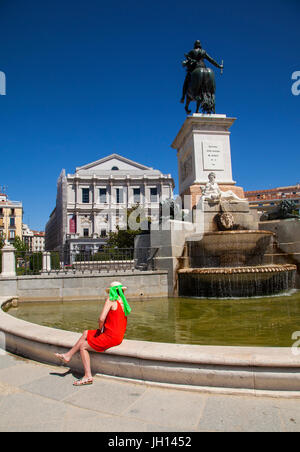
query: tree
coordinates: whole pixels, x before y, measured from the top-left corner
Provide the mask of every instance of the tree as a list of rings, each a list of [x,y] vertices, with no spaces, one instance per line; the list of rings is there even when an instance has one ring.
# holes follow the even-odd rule
[[[127,227],[126,229],[121,228],[117,225],[117,232],[110,232],[109,237],[107,243],[107,248],[134,248],[134,241],[135,237],[143,232],[139,226],[143,223],[149,226],[150,218],[145,215],[145,212],[141,206],[138,204],[124,211],[125,216],[124,221]],[[134,222],[135,227],[133,230],[132,226]]]
[[[19,236],[16,236],[14,241],[13,245],[18,252],[24,252],[28,251],[28,246],[23,242]]]

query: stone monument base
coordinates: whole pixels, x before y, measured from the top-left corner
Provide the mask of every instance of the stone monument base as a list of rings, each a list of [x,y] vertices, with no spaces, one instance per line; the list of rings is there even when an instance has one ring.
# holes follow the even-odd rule
[[[274,264],[297,264],[296,288],[300,289],[300,219],[286,219],[284,220],[279,220],[263,221],[259,223],[259,229],[273,232],[276,236],[276,247],[270,250],[270,252],[266,257],[268,263],[270,262]]]
[[[258,215],[254,212],[250,210],[248,202],[238,201],[231,201],[229,202],[224,202],[222,203],[225,208],[223,212],[227,212],[231,214],[233,218],[235,225],[242,229],[251,230],[257,230],[259,222],[258,221]],[[212,203],[205,201],[201,208],[195,210],[195,216],[194,220],[196,223],[201,225],[200,228],[203,233],[214,232],[219,231],[217,224],[215,220],[216,216],[221,213],[220,207],[220,203]]]

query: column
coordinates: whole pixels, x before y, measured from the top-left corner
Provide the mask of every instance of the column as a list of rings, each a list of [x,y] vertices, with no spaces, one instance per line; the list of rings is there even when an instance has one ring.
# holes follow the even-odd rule
[[[2,270],[1,277],[15,277],[16,275],[15,251],[15,248],[11,245],[7,243],[6,243],[4,247],[2,249]]]
[[[43,255],[43,268],[42,272],[45,273],[49,273],[51,270],[51,253],[49,252],[44,252]]]

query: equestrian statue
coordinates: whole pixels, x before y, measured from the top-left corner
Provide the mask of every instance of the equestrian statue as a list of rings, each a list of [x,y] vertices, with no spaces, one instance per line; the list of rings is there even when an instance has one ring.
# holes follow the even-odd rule
[[[189,108],[190,101],[196,101],[197,103],[196,113],[198,113],[201,106],[201,108],[203,113],[208,114],[215,114],[215,94],[216,90],[215,77],[213,70],[209,68],[207,68],[204,60],[208,60],[212,64],[221,70],[223,74],[224,64],[218,64],[214,59],[209,56],[203,48],[199,40],[194,43],[194,48],[187,54],[185,54],[186,59],[181,64],[187,69],[187,74],[184,82],[181,102],[182,104],[186,100],[185,110],[188,115],[192,112]]]

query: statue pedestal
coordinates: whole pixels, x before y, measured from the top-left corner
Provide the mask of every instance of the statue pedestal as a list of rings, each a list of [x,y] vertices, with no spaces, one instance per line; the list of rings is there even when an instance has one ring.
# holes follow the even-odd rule
[[[187,117],[177,136],[171,146],[177,150],[179,173],[179,193],[182,198],[186,195],[190,195],[190,205],[184,207],[189,208],[193,208],[198,202],[202,192],[201,188],[204,188],[207,183],[209,173],[214,172],[216,176],[219,186],[222,191],[232,190],[239,198],[244,198],[244,192],[242,187],[237,187],[235,182],[232,178],[231,149],[230,144],[230,128],[237,118],[229,118],[224,115],[214,115],[194,114]]]

